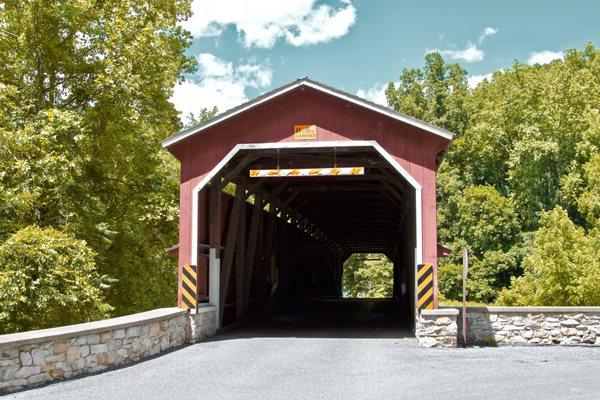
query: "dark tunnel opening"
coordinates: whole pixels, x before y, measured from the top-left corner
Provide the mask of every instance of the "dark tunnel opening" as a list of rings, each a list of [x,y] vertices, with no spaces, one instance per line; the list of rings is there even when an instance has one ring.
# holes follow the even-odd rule
[[[415,190],[394,167],[372,148],[342,147],[334,148],[311,148],[253,149],[238,152],[199,195],[201,231],[207,235],[218,228],[220,241],[220,269],[218,281],[207,276],[206,282],[219,282],[220,325],[225,328],[243,326],[254,332],[273,333],[273,328],[299,335],[308,333],[360,337],[379,330],[382,335],[400,335],[414,325],[414,295],[416,232]],[[387,299],[343,299],[343,263],[354,253],[383,253],[393,264],[391,296]],[[251,176],[251,170],[281,170],[308,170],[307,176],[295,175]],[[317,169],[364,167],[364,174],[351,175],[317,174]],[[204,272],[208,274],[208,249],[199,247],[199,260],[204,260]],[[199,242],[208,239],[200,234]],[[205,301],[210,291],[207,286]]]

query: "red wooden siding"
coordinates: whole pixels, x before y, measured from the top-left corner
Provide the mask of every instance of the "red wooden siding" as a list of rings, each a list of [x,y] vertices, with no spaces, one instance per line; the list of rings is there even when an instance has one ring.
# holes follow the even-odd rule
[[[181,162],[180,231],[179,264],[183,265],[190,262],[192,191],[202,178],[239,143],[261,143],[293,141],[293,124],[317,124],[317,141],[375,140],[401,164],[422,186],[423,262],[437,264],[436,202],[435,189],[436,155],[449,144],[448,140],[428,132],[310,88],[300,87],[269,102],[256,106],[249,111],[208,129],[177,144],[169,149]]]

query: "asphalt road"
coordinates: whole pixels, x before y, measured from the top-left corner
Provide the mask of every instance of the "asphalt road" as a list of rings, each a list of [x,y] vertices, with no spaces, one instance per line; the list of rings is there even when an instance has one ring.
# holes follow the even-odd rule
[[[418,348],[413,337],[389,338],[394,328],[376,321],[370,321],[370,334],[353,325],[334,330],[331,324],[308,327],[303,323],[295,332],[289,325],[297,325],[298,319],[275,318],[266,324],[262,321],[232,330],[205,342],[181,348],[168,354],[119,369],[5,396],[6,398],[47,400],[62,399],[256,399],[440,399],[600,399],[600,349],[577,347],[429,349]]]

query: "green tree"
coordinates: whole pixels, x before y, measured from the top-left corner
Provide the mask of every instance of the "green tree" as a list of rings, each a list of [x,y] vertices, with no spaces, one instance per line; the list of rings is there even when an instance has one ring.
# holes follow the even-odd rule
[[[84,241],[73,239],[65,234],[50,228],[42,229],[32,225],[17,232],[0,245],[0,329],[0,333],[6,333],[52,327],[58,325],[89,321],[106,317],[111,308],[105,301],[103,288],[107,287],[98,273],[94,261],[95,255]]]
[[[537,216],[548,207],[553,204],[558,204],[559,180],[559,147],[556,141],[529,139],[536,136],[532,134],[516,143],[508,161],[508,182],[512,196],[526,223],[522,225],[522,229],[529,229],[537,227]]]
[[[584,189],[581,185],[584,172],[582,168],[600,148],[600,131],[598,127],[600,104],[600,58],[594,46],[590,44],[583,51],[567,50],[565,60],[544,65],[528,66],[518,63],[504,71],[495,73],[492,82],[480,85],[470,93],[465,102],[468,113],[468,129],[453,142],[440,169],[440,175],[452,170],[464,184],[491,185],[503,195],[514,199],[521,222],[521,230],[530,231],[537,230],[540,212],[550,210],[557,204],[568,210],[572,218],[579,223],[583,220],[577,208],[577,198]]]
[[[458,300],[462,299],[462,289],[463,285],[462,272],[462,265],[458,264],[445,263],[438,266],[438,286],[440,293],[445,300]]]
[[[80,148],[78,144],[81,137],[81,119],[75,112],[49,109],[38,112],[27,124],[11,129],[0,129],[0,142],[3,150],[0,156],[0,243],[18,230],[31,224],[63,226],[78,212],[80,205],[72,194],[77,190],[76,177],[82,173],[83,161],[78,155]]]
[[[343,291],[345,297],[364,298],[387,298],[392,297],[393,287],[393,264],[384,254],[376,254],[358,253],[351,255],[344,264],[343,279]]]
[[[481,259],[471,259],[468,277],[468,300],[483,303],[495,303],[500,291],[510,286],[512,277],[519,276],[523,273],[522,261],[527,249],[528,242],[519,242],[507,251],[487,251]]]
[[[582,50],[568,49],[565,58],[545,65],[529,66],[516,62],[509,68],[494,73],[492,79],[469,91],[463,84],[465,74],[458,69],[452,74],[440,55],[426,55],[425,68],[404,70],[398,84],[390,84],[387,92],[389,104],[397,110],[458,132],[438,170],[438,213],[439,241],[454,251],[454,256],[447,260],[440,260],[440,289],[447,298],[457,297],[456,283],[460,280],[459,258],[461,249],[466,246],[471,252],[471,270],[469,282],[470,300],[491,302],[495,300],[499,290],[508,286],[510,278],[523,274],[523,258],[531,252],[531,238],[540,228],[540,216],[557,206],[567,211],[569,218],[575,226],[587,229],[591,237],[598,220],[598,204],[600,137],[600,53],[591,43]],[[522,286],[525,278],[514,283]],[[453,75],[457,83],[449,83]]]
[[[4,2],[0,18],[0,139],[3,150],[0,155],[0,242],[29,225],[54,228],[86,242],[93,251],[98,273],[118,279],[105,294],[117,315],[173,304],[176,284],[176,266],[163,250],[177,241],[178,172],[175,161],[161,149],[160,141],[182,127],[177,112],[169,101],[175,85],[182,73],[192,71],[195,61],[184,55],[191,36],[177,24],[190,15],[190,0],[147,1],[111,0],[103,1],[12,0]]]
[[[585,188],[580,195],[577,203],[578,205],[578,209],[586,220],[589,226],[600,226],[600,154],[597,154],[592,157],[590,161],[584,165],[583,169],[584,169]]]
[[[205,107],[201,109],[197,114],[189,113],[186,123],[186,127],[192,127],[198,125],[215,117],[218,113],[218,108],[215,106],[211,109]]]
[[[492,186],[470,186],[447,200],[451,204],[450,215],[446,215],[444,221],[452,221],[445,226],[444,239],[450,239],[457,243],[461,243],[467,246],[473,256],[480,258],[488,251],[497,250],[508,250],[515,240],[518,229],[517,213],[511,200],[503,196]],[[454,253],[460,253],[460,248],[456,248]]]
[[[511,285],[512,278],[523,274],[522,259],[529,250],[531,237],[523,237],[507,251],[497,250],[488,251],[480,258],[469,256],[469,267],[467,285],[467,300],[473,302],[491,304],[496,302],[500,292]],[[438,268],[439,274],[438,280],[440,292],[444,299],[457,301],[462,300],[462,264],[458,263],[457,256],[447,260],[442,260]]]
[[[600,304],[600,253],[598,229],[587,235],[583,228],[576,226],[569,218],[566,211],[558,206],[542,215],[540,229],[536,232],[531,251],[524,259],[524,275],[520,277],[515,277],[510,288],[502,291],[499,298],[500,303],[510,305],[546,305],[569,306],[594,305]]]
[[[458,64],[447,64],[439,52],[432,52],[425,55],[425,65],[423,69],[404,69],[401,74],[399,84],[390,82],[386,90],[386,95],[389,106],[398,111],[452,131],[460,133],[465,130],[468,122],[465,107],[465,100],[468,94],[467,79],[467,72]]]
[[[522,257],[521,247],[524,240],[518,235],[518,223],[516,211],[512,200],[503,196],[490,186],[469,186],[462,190],[458,190],[447,200],[443,218],[444,224],[440,228],[440,239],[452,243],[453,254],[450,258],[440,260],[440,290],[446,299],[455,300],[462,298],[462,268],[460,264],[462,249],[467,248],[469,252],[470,267],[468,287],[470,300],[480,302],[493,302],[501,289],[509,285],[511,276],[519,274],[522,270],[520,264]],[[456,188],[456,183],[445,182],[452,193]]]

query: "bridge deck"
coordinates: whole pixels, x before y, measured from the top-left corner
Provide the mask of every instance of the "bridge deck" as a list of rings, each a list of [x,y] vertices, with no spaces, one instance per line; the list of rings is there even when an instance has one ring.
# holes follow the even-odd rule
[[[235,338],[270,337],[335,338],[410,338],[415,341],[414,335],[409,324],[409,319],[401,314],[400,302],[392,299],[325,299],[306,304],[298,304],[288,305],[275,311],[272,316],[254,319],[237,326],[223,329],[220,334],[210,340],[225,340]]]

